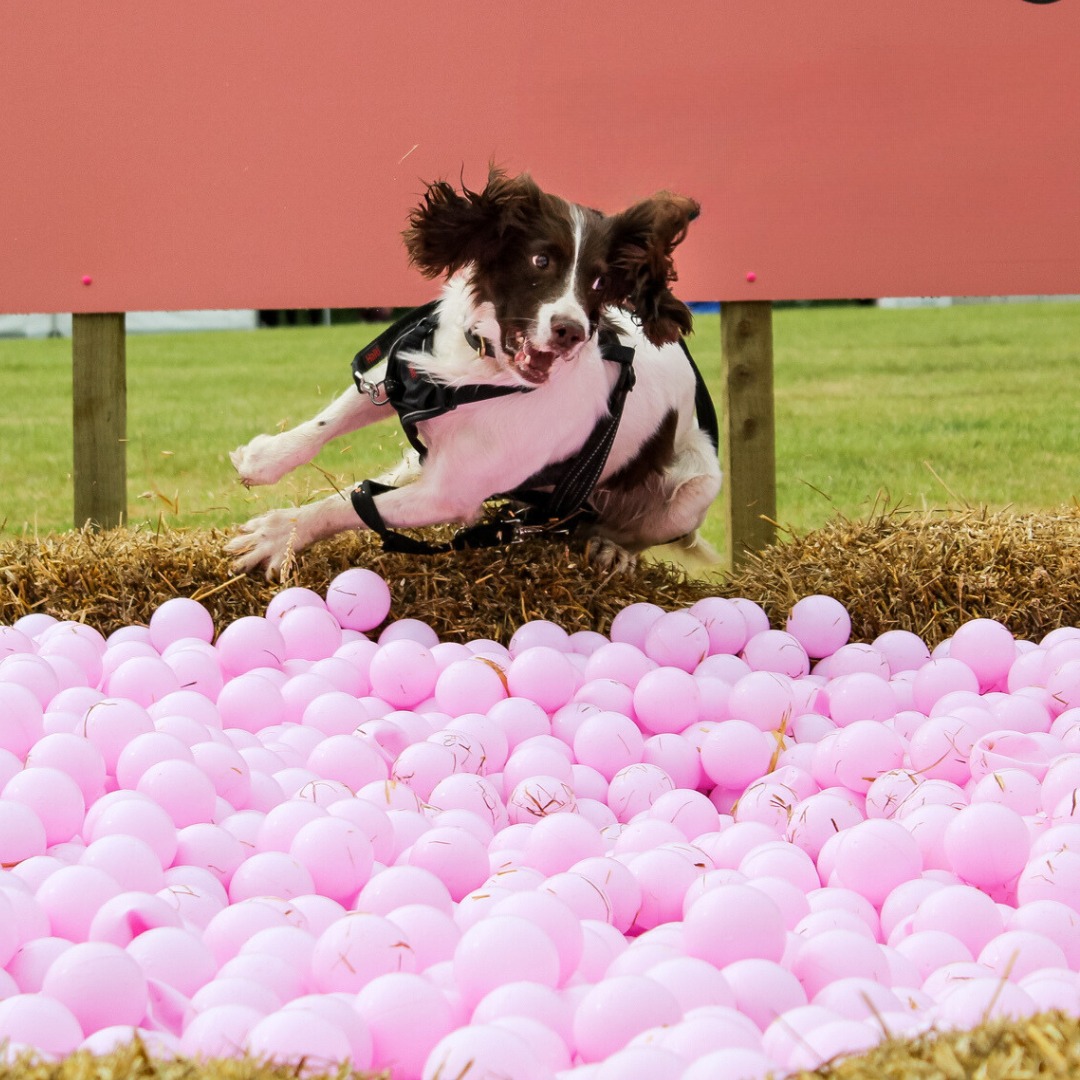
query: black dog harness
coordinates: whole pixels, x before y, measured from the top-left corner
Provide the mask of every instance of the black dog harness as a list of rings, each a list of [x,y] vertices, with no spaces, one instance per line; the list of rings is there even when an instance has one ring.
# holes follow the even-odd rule
[[[602,358],[619,366],[618,376],[609,396],[607,414],[600,419],[585,442],[573,457],[546,467],[514,490],[491,496],[520,505],[505,508],[499,517],[459,530],[446,544],[431,544],[388,528],[373,499],[392,487],[365,479],[351,492],[352,505],[363,522],[380,536],[385,550],[423,555],[514,542],[539,533],[568,535],[576,525],[595,516],[587,503],[604,469],[619,426],[625,401],[634,384],[634,348],[623,344],[613,330],[603,327],[598,335]],[[351,367],[358,391],[367,394],[376,405],[390,405],[396,411],[407,438],[423,461],[427,451],[417,432],[419,423],[465,406],[509,394],[533,392],[533,387],[474,384],[451,386],[439,383],[403,359],[405,353],[430,352],[438,325],[437,311],[440,301],[433,301],[406,314],[355,355]],[[715,409],[704,382],[684,342],[680,342],[696,377],[696,406],[699,423],[717,448],[719,439]],[[365,376],[384,359],[387,365],[382,382],[372,383]],[[470,344],[480,352],[492,346],[467,333]]]

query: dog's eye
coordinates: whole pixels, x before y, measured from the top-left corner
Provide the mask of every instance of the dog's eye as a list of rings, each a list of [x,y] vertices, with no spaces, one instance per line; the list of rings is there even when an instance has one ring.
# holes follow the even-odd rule
[[[608,283],[606,276],[601,274],[594,281],[591,287],[594,292],[599,292],[605,289]]]
[[[544,269],[548,267],[550,259],[546,254],[540,253],[532,256],[531,262],[537,269]]]

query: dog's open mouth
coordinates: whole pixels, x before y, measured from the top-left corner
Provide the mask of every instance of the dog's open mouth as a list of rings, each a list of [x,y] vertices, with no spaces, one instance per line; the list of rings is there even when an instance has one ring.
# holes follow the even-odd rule
[[[511,365],[526,381],[535,385],[542,384],[548,379],[552,365],[558,355],[555,351],[540,348],[524,337],[518,337],[514,344],[515,349],[511,358]]]
[[[549,350],[538,349],[527,343],[524,348],[519,350],[513,357],[513,364],[521,376],[531,383],[538,384],[545,382],[549,376],[551,367],[556,357],[555,353]]]

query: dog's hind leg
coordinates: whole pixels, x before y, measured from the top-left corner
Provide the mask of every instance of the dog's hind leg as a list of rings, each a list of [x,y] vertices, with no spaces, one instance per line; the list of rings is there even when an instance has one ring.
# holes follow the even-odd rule
[[[375,422],[387,415],[387,409],[373,403],[370,397],[351,387],[313,418],[278,434],[262,434],[230,453],[231,460],[246,487],[273,484],[298,466],[312,461],[325,444],[334,438]]]
[[[716,557],[710,546],[695,537],[721,487],[721,472],[714,448],[702,431],[695,431],[664,470],[635,488],[597,492],[596,500],[601,519],[590,528],[587,550],[592,563],[601,571],[625,572],[635,567],[637,554],[650,547],[675,543],[684,548],[693,550],[702,562],[713,562]]]

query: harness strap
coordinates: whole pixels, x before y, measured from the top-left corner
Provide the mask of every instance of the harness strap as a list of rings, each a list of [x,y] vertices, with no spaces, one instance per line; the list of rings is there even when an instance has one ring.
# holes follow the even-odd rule
[[[532,522],[531,508],[487,521],[459,530],[448,542],[433,544],[391,529],[387,526],[374,501],[374,497],[395,488],[370,480],[365,480],[351,492],[351,502],[361,520],[378,535],[386,551],[418,555],[431,555],[474,548],[490,547],[513,542],[522,538],[523,532],[539,531],[541,526]]]
[[[715,449],[718,453],[720,440],[718,419],[714,404],[704,379],[691,354],[685,339],[680,338],[679,343],[690,366],[695,376],[695,409],[699,427],[707,434]]]

